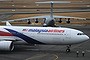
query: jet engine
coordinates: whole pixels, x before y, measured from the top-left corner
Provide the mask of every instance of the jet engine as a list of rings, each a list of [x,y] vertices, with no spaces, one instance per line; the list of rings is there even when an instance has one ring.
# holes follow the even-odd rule
[[[31,22],[29,18],[28,20],[28,24],[31,24]]]
[[[46,25],[44,22],[43,27],[47,27],[47,23]]]
[[[36,23],[40,22],[38,20],[38,18],[36,18],[35,23]]]
[[[69,17],[67,21],[66,19],[66,23],[68,23],[69,25],[70,21],[70,19]]]
[[[0,50],[5,51],[12,51],[14,49],[14,45],[12,41],[0,41]]]
[[[62,18],[60,18],[60,20],[57,22],[62,23],[62,19],[61,21]]]

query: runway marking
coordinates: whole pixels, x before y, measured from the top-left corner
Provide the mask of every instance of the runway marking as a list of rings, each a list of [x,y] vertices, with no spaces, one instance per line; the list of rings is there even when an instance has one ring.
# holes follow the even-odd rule
[[[34,56],[26,59],[24,60],[31,60],[37,58],[35,59],[40,58],[47,56],[49,54],[38,54]],[[49,57],[50,55],[55,56],[55,59],[53,60],[57,60],[58,58],[59,57],[55,54],[50,54]]]
[[[43,57],[47,55],[48,54],[39,55],[38,53],[37,55],[26,59],[24,60],[30,60],[31,59]]]
[[[90,52],[90,50],[85,50],[88,52]]]
[[[53,59],[56,60],[59,58],[56,54],[52,54],[57,58]]]
[[[40,49],[25,49],[28,51],[29,50],[38,51]]]

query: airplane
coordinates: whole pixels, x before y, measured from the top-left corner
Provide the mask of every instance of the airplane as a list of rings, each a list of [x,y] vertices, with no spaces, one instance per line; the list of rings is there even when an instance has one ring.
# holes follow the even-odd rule
[[[71,51],[70,49],[71,45],[76,44],[77,44],[87,41],[89,38],[87,35],[82,32],[82,31],[70,28],[58,27],[51,27],[55,24],[51,24],[51,22],[55,23],[54,22],[53,18],[52,21],[50,17],[48,20],[50,19],[49,23],[50,25],[50,27],[37,27],[23,26],[13,26],[8,22],[10,21],[6,21],[6,26],[0,26],[0,50],[8,51],[12,51],[14,50],[14,46],[17,44],[25,44],[23,45],[27,44],[25,45],[30,44],[38,44],[43,45],[41,44],[46,45],[67,45],[67,47],[66,52],[70,52]],[[51,17],[53,17],[53,15],[51,12]],[[10,20],[13,21],[15,20]]]
[[[60,27],[34,27],[20,26],[12,26],[11,24],[7,23],[6,22],[7,26],[0,26],[0,50],[12,51],[14,49],[14,45],[17,44],[25,44],[23,45],[28,44],[36,44],[51,45],[67,45],[67,47],[66,51],[69,52],[70,52],[70,46],[74,44],[78,44],[86,41],[90,38],[81,31],[75,29]]]
[[[86,18],[75,17],[67,16],[60,16],[54,15],[53,10],[53,5],[56,4],[68,4],[69,3],[70,4],[72,2],[68,1],[47,1],[45,2],[36,2],[34,3],[41,4],[50,4],[51,8],[50,9],[50,15],[38,16],[31,17],[23,18],[18,19],[8,20],[10,22],[15,21],[19,21],[24,20],[22,21],[27,20],[29,25],[30,23],[31,25],[31,19],[35,19],[35,23],[36,23],[40,22],[38,20],[42,18],[44,23],[43,22],[43,27],[49,27],[47,26],[53,27],[57,26],[55,24],[55,18],[58,18],[60,20],[57,22],[62,23],[62,20],[61,19],[65,18],[66,19],[66,23],[70,24],[68,23],[70,23],[70,19],[77,19],[86,20]],[[3,22],[4,22],[4,21],[3,20]]]

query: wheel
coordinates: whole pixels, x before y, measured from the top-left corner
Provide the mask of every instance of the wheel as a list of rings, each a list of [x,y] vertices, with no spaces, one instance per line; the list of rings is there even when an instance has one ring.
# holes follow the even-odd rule
[[[70,52],[70,49],[66,49],[66,52]]]

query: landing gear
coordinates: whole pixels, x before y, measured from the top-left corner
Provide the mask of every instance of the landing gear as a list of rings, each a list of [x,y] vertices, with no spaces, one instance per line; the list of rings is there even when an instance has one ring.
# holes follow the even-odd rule
[[[70,52],[71,50],[70,49],[71,45],[68,45],[66,51],[66,52]]]
[[[66,52],[70,52],[70,49],[66,49]]]

